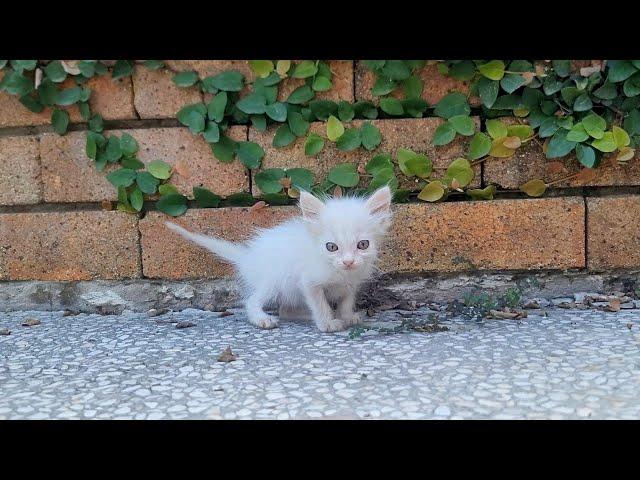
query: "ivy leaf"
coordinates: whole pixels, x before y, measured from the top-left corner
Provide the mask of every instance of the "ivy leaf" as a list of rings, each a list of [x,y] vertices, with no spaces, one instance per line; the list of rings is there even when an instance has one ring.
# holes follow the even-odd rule
[[[478,89],[479,95],[484,106],[491,109],[497,98],[499,90],[499,82],[497,81],[491,80],[485,77],[483,77],[478,80]]]
[[[54,109],[52,113],[51,120],[52,126],[55,132],[60,135],[64,135],[67,130],[69,122],[69,117],[68,113],[64,110],[58,109]]]
[[[638,71],[630,61],[626,60],[609,60],[607,63],[608,81],[615,83],[622,82]]]
[[[314,180],[314,173],[307,169],[301,168],[286,169],[286,174],[291,180],[293,186],[299,190],[303,190],[308,191],[310,190]]]
[[[595,139],[591,144],[592,146],[600,151],[607,153],[615,151],[618,147],[617,146],[616,141],[612,132],[604,132],[603,136],[599,139]]]
[[[606,123],[605,119],[594,113],[592,113],[582,119],[581,123],[587,132],[590,136],[596,139],[600,139],[603,137],[606,127]]]
[[[438,146],[441,145],[445,145],[451,142],[455,138],[456,134],[456,130],[448,121],[438,126],[434,134],[433,140],[433,144]]]
[[[266,114],[275,121],[280,122],[284,122],[287,118],[287,108],[285,104],[280,102],[276,102],[266,106],[265,111]]]
[[[126,156],[132,156],[137,152],[139,147],[137,141],[131,135],[127,133],[123,133],[120,139],[120,145],[122,153]]]
[[[238,142],[237,155],[241,162],[249,169],[257,169],[260,165],[261,160],[264,156],[265,153],[261,146],[254,142],[246,141]]]
[[[166,195],[171,194],[173,193],[178,194],[180,193],[178,189],[173,185],[168,183],[166,183],[158,186],[158,193],[161,195]]]
[[[577,97],[574,102],[573,107],[574,111],[578,112],[591,110],[593,104],[588,94],[584,93]]]
[[[180,194],[171,193],[167,195],[163,195],[156,204],[156,208],[160,211],[169,215],[175,217],[179,216],[185,213],[187,209],[187,198]]]
[[[92,136],[87,135],[86,140],[85,152],[88,158],[95,160],[96,158],[97,150],[97,146],[95,140]]]
[[[11,64],[16,71],[29,70],[33,70],[36,68],[37,64],[37,60],[11,60]]]
[[[99,114],[93,114],[88,123],[89,129],[94,132],[102,132],[104,127],[103,126],[103,119],[101,115]]]
[[[198,81],[199,77],[197,72],[193,71],[185,71],[177,73],[173,76],[172,80],[174,84],[180,87],[190,87],[194,85]]]
[[[387,60],[381,70],[382,74],[389,78],[393,80],[405,80],[411,76],[411,71],[403,60]]]
[[[44,69],[45,74],[48,79],[55,83],[60,83],[64,81],[67,77],[67,73],[59,60],[54,60],[49,63]]]
[[[249,64],[252,69],[260,78],[264,78],[268,77],[270,73],[274,70],[274,66],[272,61],[268,60],[249,60]]]
[[[360,147],[362,141],[361,137],[360,130],[353,128],[347,128],[341,136],[337,139],[336,144],[337,148],[342,151],[352,151]]]
[[[534,134],[533,128],[529,125],[511,125],[507,127],[507,136],[516,136],[522,140],[526,140]]]
[[[23,96],[31,93],[34,89],[34,85],[32,80],[23,76],[20,72],[12,71],[7,71],[4,76],[0,85],[3,90],[12,95]]]
[[[475,176],[475,173],[471,167],[470,163],[466,159],[462,158],[458,158],[451,163],[448,167],[446,171],[446,177],[457,180],[461,187],[465,187],[472,181]]]
[[[164,62],[161,60],[145,60],[143,63],[144,66],[152,70],[157,70],[163,67],[164,67]]]
[[[331,89],[332,87],[332,81],[327,78],[323,76],[317,76],[314,80],[312,85],[312,89],[317,92],[327,91]]]
[[[147,166],[147,170],[156,178],[161,180],[165,180],[170,178],[171,174],[171,166],[165,162],[161,160],[156,160],[151,162]]]
[[[586,131],[582,123],[580,122],[575,124],[572,128],[567,134],[566,139],[569,141],[578,142],[582,142],[586,141],[589,137],[589,135]]]
[[[496,188],[495,185],[489,185],[482,189],[470,189],[465,192],[472,200],[493,200],[494,196],[496,192]]]
[[[363,60],[362,63],[366,65],[370,70],[379,70],[383,68],[386,62],[385,60]]]
[[[407,79],[403,81],[403,86],[405,98],[421,98],[423,89],[423,81],[417,75],[412,75]]]
[[[334,102],[330,100],[315,100],[310,102],[309,103],[309,107],[317,119],[325,121],[331,116],[337,114],[338,110],[338,105]]]
[[[366,101],[357,101],[353,106],[356,115],[369,119],[376,119],[378,116],[378,111],[376,107],[373,103]]]
[[[220,138],[220,129],[218,124],[212,121],[208,121],[205,129],[202,133],[204,138],[206,142],[211,143],[217,143]]]
[[[305,145],[305,155],[310,156],[314,156],[322,150],[324,146],[324,139],[315,133],[311,133],[307,138]]]
[[[236,153],[237,147],[237,142],[228,137],[224,135],[220,135],[219,141],[211,145],[212,150],[215,157],[219,160],[223,162],[229,162],[233,161]]]
[[[256,173],[255,177],[255,181],[261,192],[268,194],[278,193],[282,191],[283,186],[280,180],[285,177],[285,170],[278,168],[271,168]]]
[[[112,79],[118,79],[127,76],[131,75],[133,71],[133,63],[128,60],[117,60],[113,68],[112,75]]]
[[[143,194],[140,189],[136,187],[131,192],[129,196],[131,205],[135,210],[139,212],[142,208],[144,203]]]
[[[134,157],[123,157],[120,162],[120,164],[123,168],[127,168],[135,170],[137,170],[145,167],[145,164],[138,159]]]
[[[91,116],[89,104],[86,102],[82,102],[78,104],[79,110],[81,114],[82,119],[86,121],[89,121]]]
[[[505,66],[504,62],[500,60],[493,60],[489,62],[478,66],[478,71],[484,76],[492,80],[500,80],[504,77]]]
[[[143,171],[141,172],[137,172],[136,177],[136,182],[139,188],[143,193],[148,194],[155,194],[160,181],[155,177],[148,171]]]
[[[326,127],[327,135],[330,140],[336,142],[344,133],[345,129],[342,123],[339,119],[332,115],[331,115],[328,120]]]
[[[276,64],[276,71],[280,77],[285,77],[290,69],[291,65],[291,61],[289,60],[278,60]]]
[[[225,91],[221,91],[214,96],[212,100],[208,103],[207,108],[208,115],[210,119],[218,123],[222,121],[224,117],[225,108],[226,108],[228,100],[228,96]]]
[[[437,104],[434,111],[435,115],[447,119],[457,115],[469,115],[471,111],[467,98],[464,94],[457,92],[453,92],[442,98]]]
[[[428,178],[432,171],[432,162],[426,155],[422,154],[416,154],[406,160],[404,164],[405,168],[409,173],[411,175],[416,176],[420,178]]]
[[[508,130],[506,125],[502,121],[495,119],[491,119],[486,121],[486,129],[491,138],[496,139],[504,137],[508,135]]]
[[[202,187],[198,187],[194,186],[192,190],[194,198],[199,208],[214,208],[218,206],[221,201],[221,197],[213,193],[207,189]]]
[[[266,117],[263,115],[251,115],[250,117],[252,125],[256,130],[261,131],[266,131]]]
[[[20,97],[19,101],[30,111],[36,113],[41,113],[44,109],[44,105],[34,97],[28,95]]]
[[[538,131],[540,138],[546,138],[551,136],[556,133],[559,127],[556,117],[549,117],[543,121],[539,127]]]
[[[236,103],[236,107],[241,111],[248,114],[261,114],[266,112],[266,99],[264,95],[257,93],[253,93],[246,96]]]
[[[421,191],[418,195],[417,198],[424,201],[433,202],[440,200],[444,196],[445,192],[444,187],[440,181],[436,180],[435,181],[429,182]]]
[[[576,146],[576,142],[570,141],[566,139],[566,134],[558,132],[552,136],[548,144],[546,155],[547,158],[556,158],[563,157],[569,154]]]
[[[396,116],[404,114],[404,109],[401,102],[397,99],[393,97],[385,97],[380,100],[380,108],[387,114]]]
[[[285,147],[287,146],[296,140],[296,136],[292,133],[288,125],[284,124],[277,129],[272,142],[272,146],[279,148]]]
[[[600,87],[593,92],[594,96],[600,99],[614,99],[617,95],[617,89],[615,85],[611,82],[607,81]],[[625,84],[626,86],[626,81]]]
[[[347,163],[343,163],[337,165],[330,170],[328,174],[327,179],[331,182],[342,187],[355,187],[359,182],[359,175],[357,172],[355,164]]]
[[[372,96],[379,96],[386,95],[394,91],[397,87],[397,83],[393,80],[387,77],[383,76],[379,76],[376,80],[371,90]]]
[[[466,115],[458,115],[450,118],[448,122],[455,130],[458,133],[465,136],[472,136],[475,132],[475,126],[474,122],[472,118]]]
[[[227,71],[208,78],[208,84],[219,90],[233,92],[238,92],[242,90],[244,86],[244,76],[240,72],[234,71]],[[271,66],[274,65],[270,62]]]
[[[122,169],[115,170],[107,174],[107,180],[115,186],[120,188],[120,186],[125,187],[132,185],[136,178],[136,172],[133,170],[124,168],[120,168]]]
[[[488,154],[491,149],[492,143],[490,137],[485,134],[481,132],[477,132],[474,136],[470,143],[468,155],[469,160],[475,160],[483,157]]]
[[[338,105],[338,117],[341,121],[345,122],[349,122],[354,118],[355,114],[355,110],[349,102],[344,101],[340,101]]]
[[[315,94],[309,86],[305,85],[294,90],[288,97],[287,102],[293,104],[301,104],[305,103],[314,98]]]
[[[630,145],[630,138],[627,132],[623,129],[617,126],[613,126],[612,131],[613,136],[617,147],[620,148]]]
[[[310,124],[304,118],[301,113],[294,112],[290,112],[288,118],[288,124],[291,131],[296,137],[301,137],[307,134]]]
[[[421,118],[428,105],[426,101],[421,98],[409,98],[401,101],[404,111],[408,114],[416,118]]]
[[[362,145],[368,150],[374,150],[381,143],[382,139],[379,129],[370,122],[365,122],[361,128],[361,133]]]
[[[376,175],[377,172],[384,169],[393,169],[393,165],[391,155],[387,154],[378,154],[371,159],[365,166],[365,171],[372,175]]]
[[[301,79],[311,77],[317,73],[318,69],[314,61],[308,60],[304,60],[295,66],[293,72],[289,75],[292,77]]]
[[[576,156],[579,162],[586,167],[593,168],[597,163],[595,151],[590,147],[579,143],[576,146]]]
[[[447,74],[452,78],[463,81],[467,81],[472,79],[475,76],[476,70],[475,64],[471,61],[467,60],[463,60],[456,63],[451,66]]]
[[[525,84],[525,79],[522,75],[518,74],[506,74],[500,81],[500,87],[508,93],[512,93],[519,88]]]

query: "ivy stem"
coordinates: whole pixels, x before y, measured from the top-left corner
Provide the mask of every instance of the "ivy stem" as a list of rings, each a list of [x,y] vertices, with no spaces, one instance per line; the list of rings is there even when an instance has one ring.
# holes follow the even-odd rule
[[[556,180],[552,182],[546,183],[547,187],[552,186],[575,177],[579,175],[580,173],[581,172],[577,172],[575,173],[574,173]]]

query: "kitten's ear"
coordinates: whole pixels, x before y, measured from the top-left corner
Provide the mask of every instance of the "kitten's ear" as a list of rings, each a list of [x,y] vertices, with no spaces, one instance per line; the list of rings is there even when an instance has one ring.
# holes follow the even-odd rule
[[[390,188],[386,186],[379,189],[372,194],[366,202],[366,206],[369,210],[371,214],[384,214],[389,212],[392,197]]]
[[[304,218],[311,220],[316,219],[324,207],[323,202],[311,194],[305,191],[300,191],[299,206],[301,208]]]

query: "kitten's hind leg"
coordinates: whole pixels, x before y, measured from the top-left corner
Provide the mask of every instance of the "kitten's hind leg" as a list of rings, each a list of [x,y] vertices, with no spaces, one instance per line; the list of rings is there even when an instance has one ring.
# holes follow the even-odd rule
[[[268,299],[268,292],[258,289],[252,293],[247,300],[245,305],[249,322],[258,327],[264,329],[271,329],[278,326],[278,319],[275,317],[266,313],[263,308]]]

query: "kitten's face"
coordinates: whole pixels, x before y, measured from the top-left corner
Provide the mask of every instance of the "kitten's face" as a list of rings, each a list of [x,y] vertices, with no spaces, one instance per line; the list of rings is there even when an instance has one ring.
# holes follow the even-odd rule
[[[334,270],[342,272],[356,272],[368,266],[376,260],[380,244],[389,223],[390,215],[389,208],[391,196],[388,188],[384,188],[373,194],[369,199],[355,198],[344,198],[331,199],[324,203],[308,194],[308,198],[301,198],[301,206],[314,234],[315,243],[314,247],[318,252]]]

